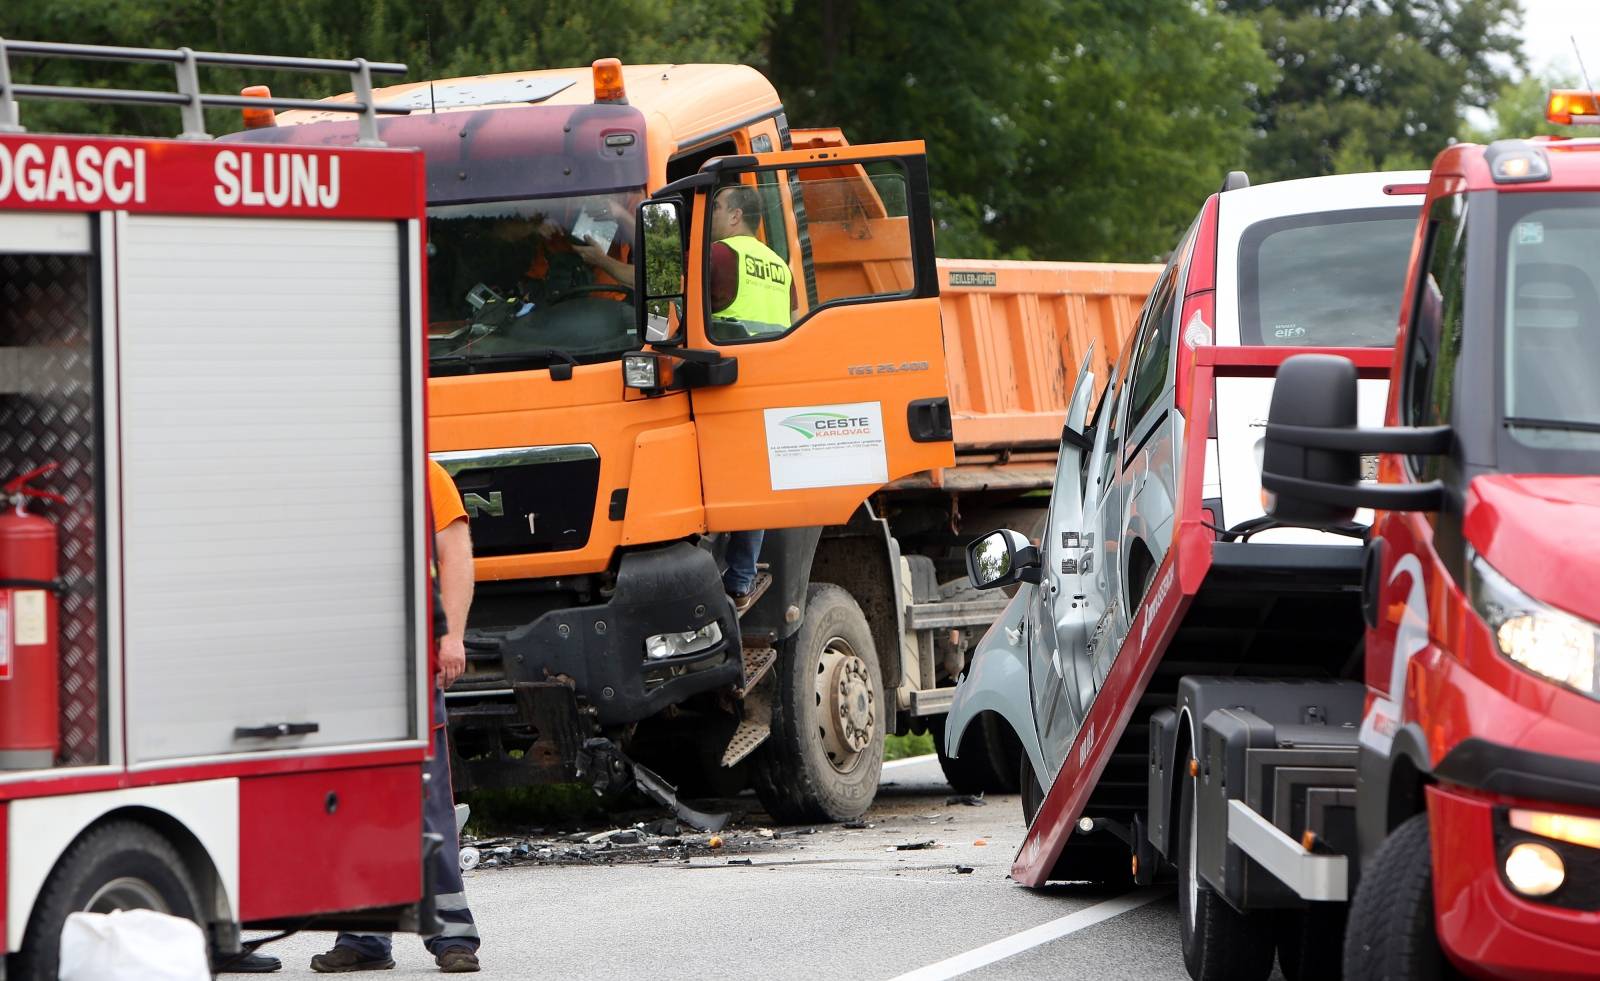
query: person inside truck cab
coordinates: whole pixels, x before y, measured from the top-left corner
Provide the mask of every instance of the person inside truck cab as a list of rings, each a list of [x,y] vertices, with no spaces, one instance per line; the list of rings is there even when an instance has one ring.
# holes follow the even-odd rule
[[[747,337],[783,333],[790,325],[794,294],[791,270],[786,262],[757,236],[760,229],[760,195],[754,188],[742,184],[720,190],[714,197],[709,228],[714,239],[710,252],[709,287],[713,321],[735,321]],[[725,553],[724,587],[742,615],[758,596],[757,562],[764,536],[764,530],[730,532]]]
[[[710,220],[711,238],[709,285],[713,321],[736,321],[745,336],[753,337],[781,333],[789,329],[795,297],[792,273],[787,262],[758,237],[761,223],[760,193],[754,188],[743,184],[721,189],[714,197]],[[724,335],[718,339],[733,339],[726,330],[715,325],[712,332]]]

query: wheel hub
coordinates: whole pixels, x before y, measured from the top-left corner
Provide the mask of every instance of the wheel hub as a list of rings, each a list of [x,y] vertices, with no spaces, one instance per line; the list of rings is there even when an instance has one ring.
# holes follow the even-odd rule
[[[867,665],[842,638],[833,638],[825,647],[819,660],[816,681],[816,702],[821,715],[819,723],[827,756],[836,770],[846,772],[853,768],[863,751],[871,745],[876,735],[878,710]]]

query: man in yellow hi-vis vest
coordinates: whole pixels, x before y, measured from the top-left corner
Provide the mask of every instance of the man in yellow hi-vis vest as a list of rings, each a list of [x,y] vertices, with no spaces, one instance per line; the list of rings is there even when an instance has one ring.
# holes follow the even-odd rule
[[[710,220],[710,229],[713,240],[709,278],[713,319],[739,321],[751,336],[784,332],[790,327],[793,298],[792,273],[786,261],[756,236],[760,223],[760,197],[756,189],[742,184],[721,190],[715,195]]]
[[[746,336],[784,333],[790,326],[794,295],[791,269],[783,259],[755,235],[760,225],[760,196],[755,189],[744,184],[718,190],[713,200],[710,228],[714,240],[710,253],[709,288],[714,323],[709,327],[714,337],[719,333],[715,321],[738,321]],[[751,607],[770,581],[770,576],[757,574],[757,562],[764,537],[763,530],[730,532],[726,543],[724,585],[740,616]]]

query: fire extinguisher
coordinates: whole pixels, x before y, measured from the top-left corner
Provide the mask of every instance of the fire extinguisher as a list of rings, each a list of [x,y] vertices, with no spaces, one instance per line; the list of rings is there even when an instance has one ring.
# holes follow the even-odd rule
[[[27,486],[32,481],[60,467],[54,461],[6,482],[2,489],[9,505],[0,515],[0,770],[43,768],[53,764],[60,744],[58,608],[58,538],[56,524],[26,510],[28,497],[66,503],[60,494]]]

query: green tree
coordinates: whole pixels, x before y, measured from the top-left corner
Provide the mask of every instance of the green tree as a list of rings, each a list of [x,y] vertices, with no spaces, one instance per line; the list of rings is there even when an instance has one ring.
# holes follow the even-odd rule
[[[1147,260],[1170,248],[1204,197],[1229,169],[1241,166],[1252,131],[1251,97],[1271,76],[1251,24],[1216,14],[1208,3],[1191,0],[1023,0],[986,6],[934,0],[813,0],[777,17],[770,69],[796,126],[841,125],[855,143],[920,137],[928,143],[940,230],[939,251],[945,255]]]
[[[1486,129],[1468,128],[1463,131],[1462,138],[1471,142],[1488,143],[1498,139],[1525,137],[1536,135],[1574,135],[1572,128],[1553,124],[1546,120],[1547,99],[1551,89],[1579,87],[1577,81],[1570,77],[1557,76],[1544,78],[1530,74],[1516,81],[1504,83],[1489,108],[1490,120]]]
[[[1464,107],[1485,107],[1495,98],[1521,54],[1518,32],[1521,22],[1521,0],[1219,0],[1220,7],[1258,23],[1265,50],[1278,68],[1278,85],[1262,92],[1257,102],[1261,138],[1254,148],[1251,172],[1256,179],[1281,179],[1360,169],[1423,166],[1461,130]]]

